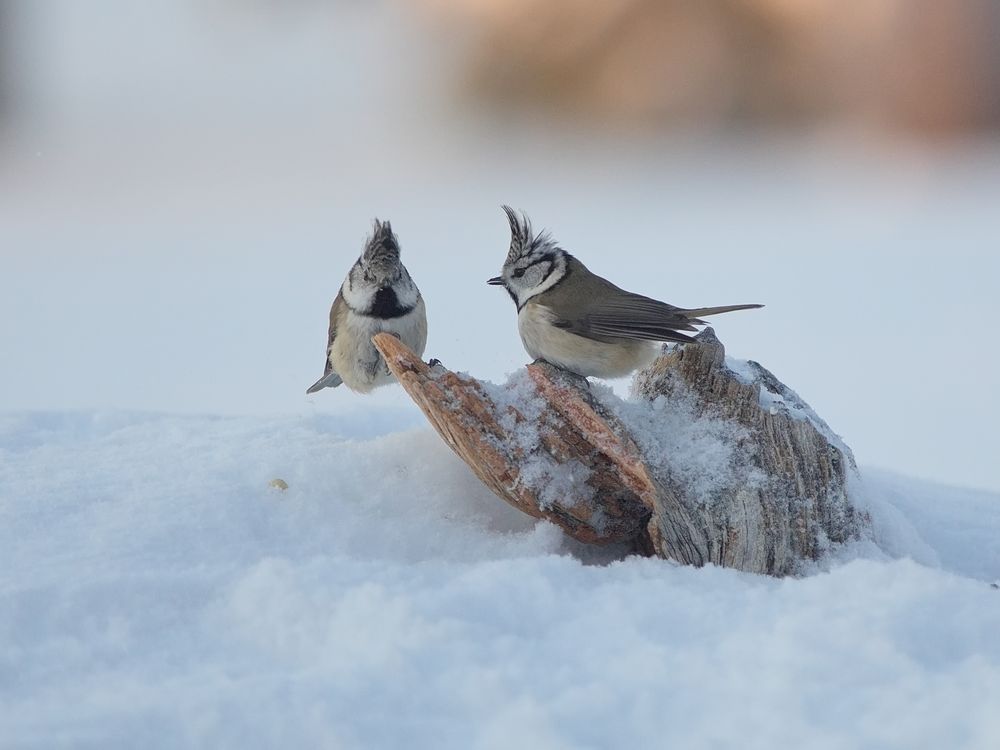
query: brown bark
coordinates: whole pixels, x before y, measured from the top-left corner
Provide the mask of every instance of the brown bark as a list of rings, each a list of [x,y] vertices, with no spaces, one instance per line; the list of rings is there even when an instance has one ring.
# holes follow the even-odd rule
[[[504,390],[423,362],[395,337],[380,333],[373,340],[394,374],[444,440],[497,496],[533,517],[549,519],[578,541],[600,544],[629,542],[636,551],[695,565],[712,563],[748,571],[781,575],[794,572],[801,561],[819,558],[828,544],[846,541],[863,533],[868,520],[854,509],[846,490],[854,458],[802,401],[764,369],[751,363],[753,382],[745,382],[726,367],[723,348],[709,328],[696,343],[670,348],[635,379],[636,392],[653,415],[655,399],[691,404],[692,419],[723,427],[721,435],[732,435],[725,466],[720,465],[707,493],[645,435],[645,448],[640,448],[635,431],[607,403],[611,397],[594,395],[586,380],[543,362],[527,365],[527,378],[518,391]],[[771,405],[761,407],[762,387]]]

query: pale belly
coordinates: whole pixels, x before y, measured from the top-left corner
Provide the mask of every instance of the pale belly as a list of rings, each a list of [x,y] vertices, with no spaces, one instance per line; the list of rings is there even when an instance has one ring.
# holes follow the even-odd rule
[[[406,316],[385,320],[352,315],[338,332],[330,351],[330,361],[333,368],[349,388],[365,394],[375,388],[395,381],[377,350],[371,342],[372,337],[379,332],[386,332],[395,335],[420,357],[424,353],[427,330],[422,299],[417,307]]]
[[[581,375],[608,378],[623,377],[653,361],[660,350],[659,343],[629,339],[616,339],[606,342],[589,339],[552,326],[548,321],[548,315],[541,306],[528,304],[522,309],[518,317],[519,332],[526,350],[534,359],[541,359]]]

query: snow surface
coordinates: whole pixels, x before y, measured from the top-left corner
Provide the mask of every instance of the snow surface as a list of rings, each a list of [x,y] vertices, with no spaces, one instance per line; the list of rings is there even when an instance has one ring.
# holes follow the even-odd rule
[[[0,417],[0,747],[618,748],[625,747],[996,748],[1000,732],[1000,592],[988,584],[1000,576],[1000,497],[872,473],[866,478],[887,516],[927,564],[875,555],[841,561],[812,576],[782,581],[714,568],[694,569],[580,547],[550,524],[533,522],[494,498],[411,410],[371,410],[323,417],[223,418],[113,412],[9,413]],[[284,493],[267,486],[277,476],[289,482]]]

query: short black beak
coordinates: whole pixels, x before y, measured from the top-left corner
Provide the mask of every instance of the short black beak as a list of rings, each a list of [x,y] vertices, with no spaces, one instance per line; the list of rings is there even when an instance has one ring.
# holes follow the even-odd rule
[[[500,276],[489,279],[486,283],[489,285],[503,285],[503,280]]]

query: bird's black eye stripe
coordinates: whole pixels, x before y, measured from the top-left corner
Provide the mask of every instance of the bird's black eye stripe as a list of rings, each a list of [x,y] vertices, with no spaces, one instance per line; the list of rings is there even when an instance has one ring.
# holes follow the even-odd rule
[[[520,278],[524,276],[526,269],[517,269],[512,272],[512,276],[516,278]]]

